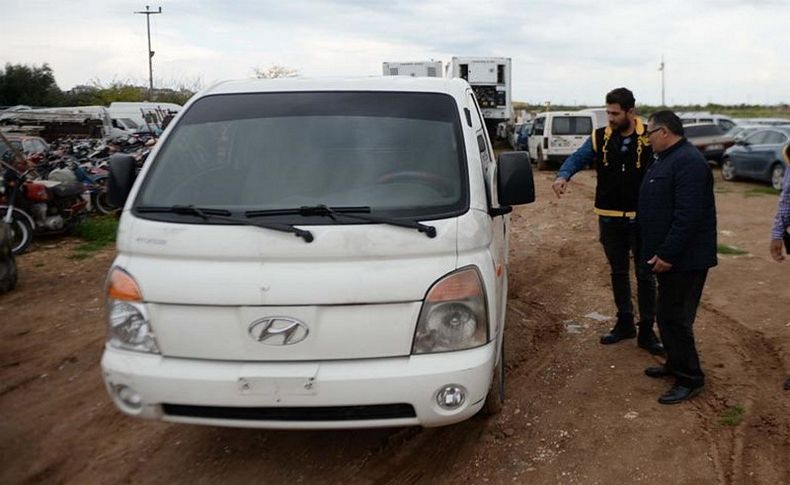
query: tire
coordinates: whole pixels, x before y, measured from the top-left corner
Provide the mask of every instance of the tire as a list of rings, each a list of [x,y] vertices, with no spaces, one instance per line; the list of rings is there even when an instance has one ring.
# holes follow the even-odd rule
[[[721,175],[723,180],[727,181],[731,181],[735,180],[735,166],[733,161],[729,158],[724,158],[721,163]]]
[[[785,167],[782,165],[777,163],[772,167],[771,174],[771,183],[772,187],[776,190],[781,190],[782,188],[783,179],[785,174]]]
[[[108,177],[100,177],[95,180],[95,184],[99,186],[100,190],[96,192],[93,201],[95,209],[100,213],[106,215],[115,213],[118,208],[109,202],[107,191],[107,185]]]
[[[504,335],[500,347],[500,353],[499,360],[494,368],[491,383],[483,406],[480,411],[480,415],[489,416],[497,414],[503,409],[505,394],[505,360]]]
[[[97,192],[95,196],[94,203],[97,211],[102,214],[107,215],[112,214],[116,212],[118,208],[109,202],[108,197],[106,190],[102,190]]]
[[[11,246],[11,240],[12,236],[10,226],[0,220],[0,295],[10,291],[16,286],[18,275],[15,258]]]
[[[33,236],[33,230],[28,220],[15,213],[14,212],[11,224],[11,238],[10,236],[12,250],[13,254],[17,255],[25,252],[29,247],[32,242]]]
[[[537,155],[537,169],[540,171],[544,171],[548,169],[548,163],[545,158],[543,154],[542,150],[538,150]]]

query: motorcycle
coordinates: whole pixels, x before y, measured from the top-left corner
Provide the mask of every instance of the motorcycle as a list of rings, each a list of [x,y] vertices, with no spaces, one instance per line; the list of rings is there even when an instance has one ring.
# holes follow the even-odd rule
[[[67,233],[87,217],[87,201],[82,197],[85,190],[83,183],[77,181],[63,182],[47,180],[34,180],[31,174],[36,170],[32,168],[23,172],[8,163],[5,155],[2,164],[5,169],[2,180],[2,194],[0,194],[0,213],[3,217],[3,221],[11,225],[12,235],[12,250],[14,254],[21,254],[29,247],[35,235]]]

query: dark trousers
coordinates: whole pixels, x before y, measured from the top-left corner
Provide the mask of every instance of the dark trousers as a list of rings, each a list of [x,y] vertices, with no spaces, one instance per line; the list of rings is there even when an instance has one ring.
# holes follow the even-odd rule
[[[627,218],[617,218],[600,216],[599,221],[600,241],[603,247],[611,269],[611,280],[615,304],[618,311],[618,315],[633,314],[630,277],[630,256],[633,255],[637,284],[637,296],[640,324],[652,326],[656,312],[656,287],[655,278],[651,268],[643,259],[640,254],[640,236],[638,223]]]
[[[704,385],[704,375],[701,369],[694,340],[693,327],[698,306],[708,271],[704,270],[659,273],[657,277],[658,289],[657,323],[667,356],[666,368],[676,376],[678,384],[687,387],[696,387]]]

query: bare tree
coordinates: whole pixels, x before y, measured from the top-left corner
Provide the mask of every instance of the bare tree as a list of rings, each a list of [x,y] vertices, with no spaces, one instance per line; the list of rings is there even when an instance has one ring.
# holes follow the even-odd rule
[[[263,79],[286,78],[299,76],[299,72],[298,70],[278,65],[273,65],[267,68],[254,67],[254,70],[256,78]]]

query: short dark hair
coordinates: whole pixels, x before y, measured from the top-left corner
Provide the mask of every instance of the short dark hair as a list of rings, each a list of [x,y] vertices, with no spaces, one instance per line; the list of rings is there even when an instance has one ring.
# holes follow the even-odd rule
[[[649,120],[655,125],[662,126],[668,129],[669,131],[678,136],[684,136],[684,129],[680,119],[672,110],[660,110],[650,115]]]
[[[635,107],[635,99],[632,92],[626,88],[623,87],[617,88],[606,94],[606,104],[618,104],[625,112]]]

